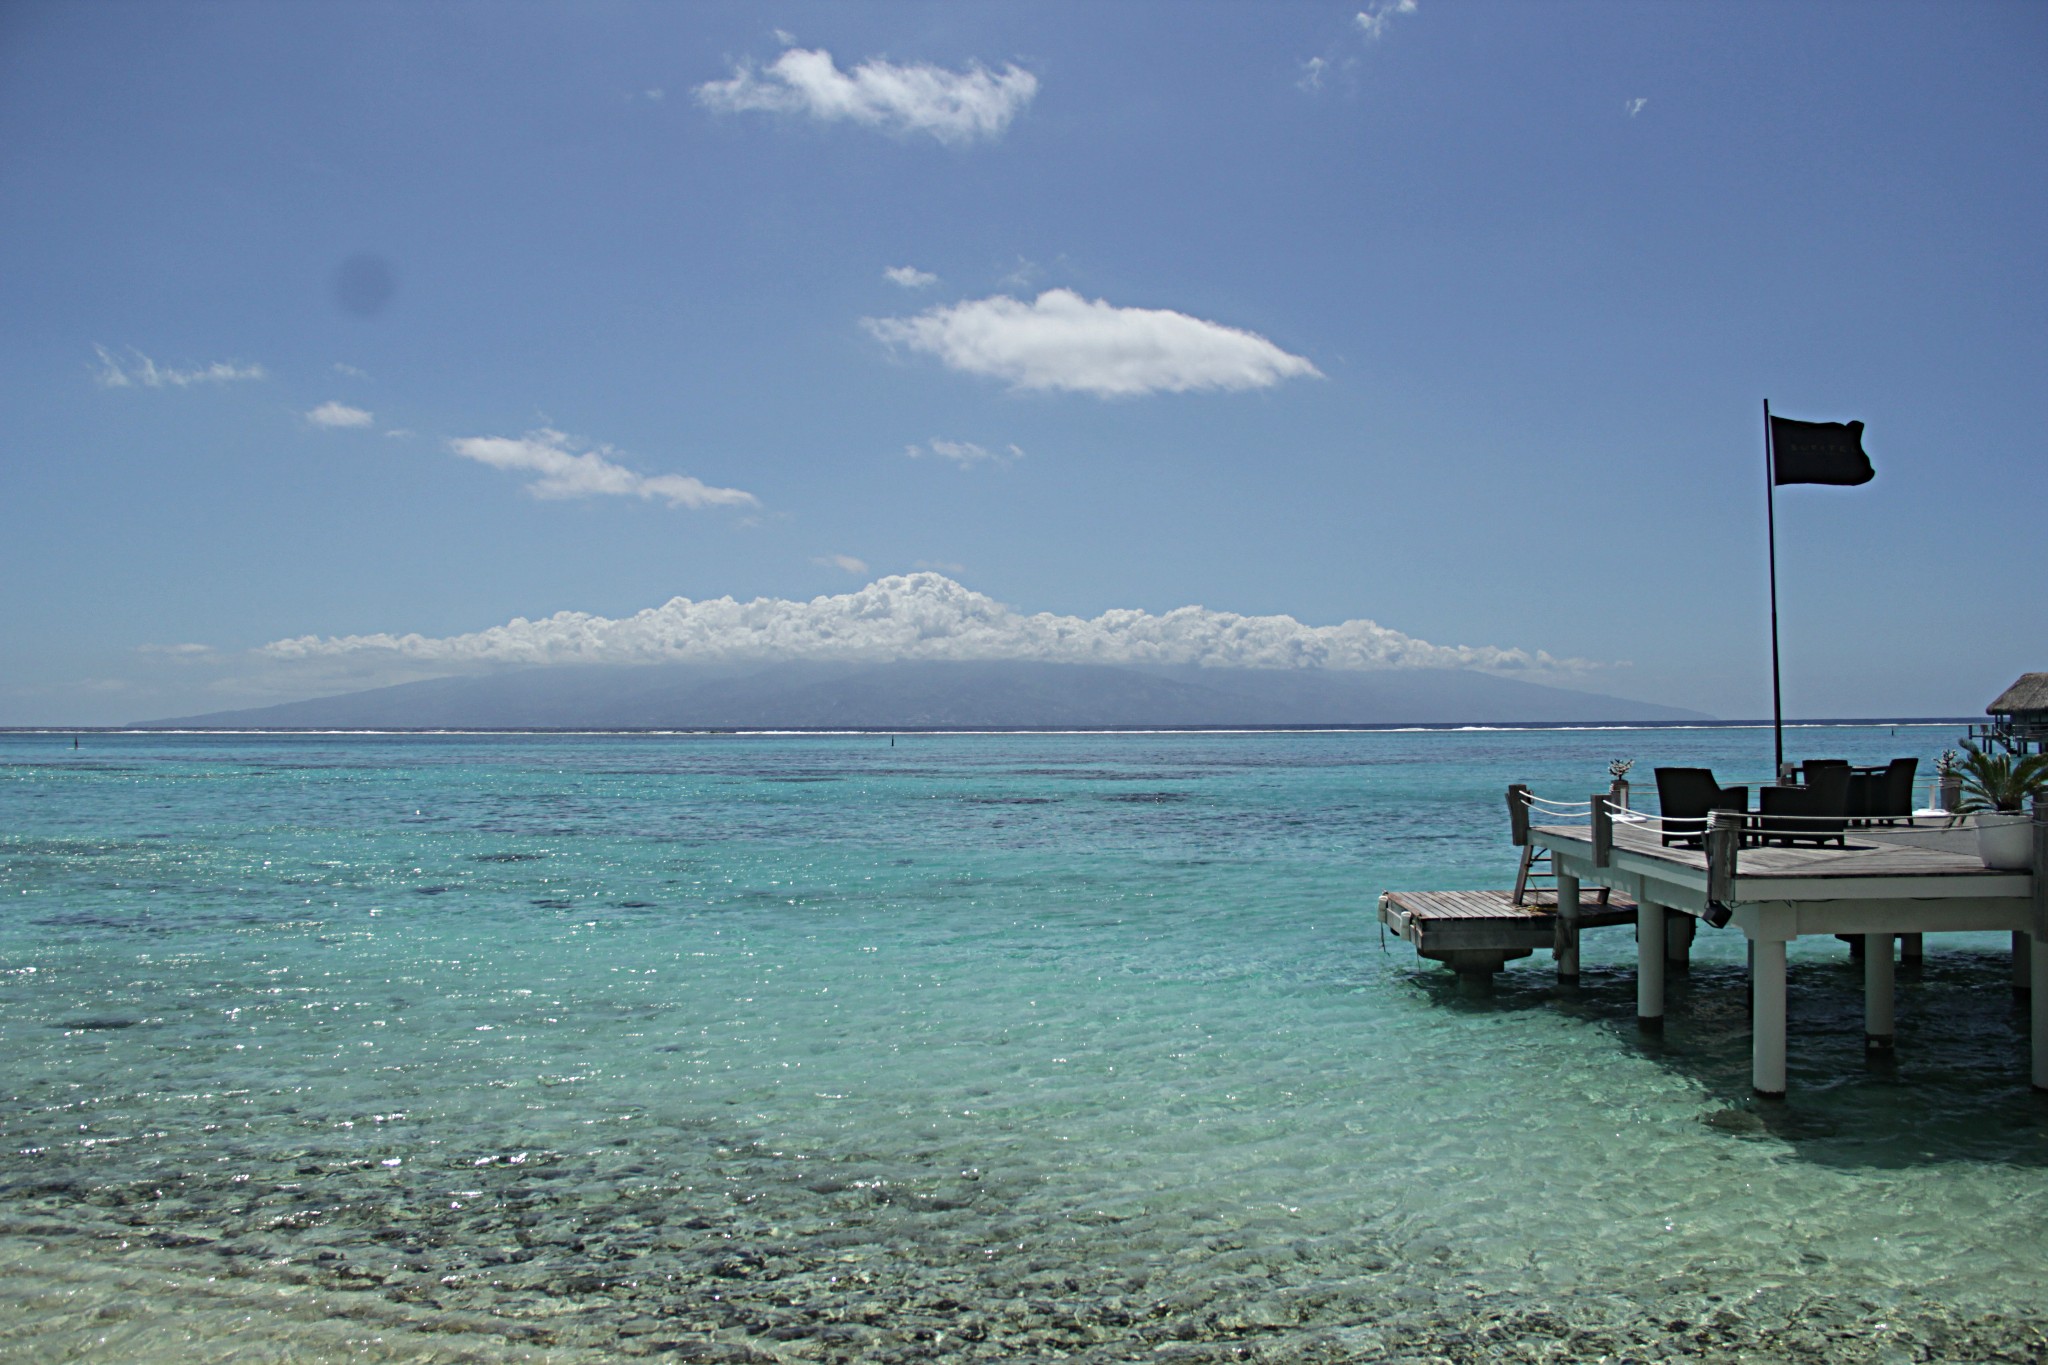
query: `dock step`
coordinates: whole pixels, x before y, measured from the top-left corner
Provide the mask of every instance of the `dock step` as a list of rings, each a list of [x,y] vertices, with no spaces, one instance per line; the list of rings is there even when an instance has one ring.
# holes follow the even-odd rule
[[[1425,957],[1441,960],[1458,969],[1495,970],[1506,960],[1555,947],[1558,921],[1556,890],[1530,888],[1519,905],[1512,890],[1440,891],[1390,891],[1382,894],[1379,904],[1380,921]],[[1580,891],[1578,921],[1581,928],[1635,923],[1637,907],[1635,901],[1595,886]]]

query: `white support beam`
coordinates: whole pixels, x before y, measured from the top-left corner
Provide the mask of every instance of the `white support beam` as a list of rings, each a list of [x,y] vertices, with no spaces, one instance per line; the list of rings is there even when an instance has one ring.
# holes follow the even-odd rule
[[[2024,926],[2027,912],[2024,901],[1956,898],[1934,902],[1906,900],[1761,901],[1757,904],[1786,906],[1795,913],[1794,927],[1798,936],[1855,935],[1876,933],[1973,932],[2008,930]]]
[[[1743,900],[1796,900],[1810,905],[1839,901],[1868,901],[1874,899],[1930,902],[2027,900],[2031,889],[2030,876],[2025,872],[2001,874],[1977,872],[1967,877],[1927,875],[1900,875],[1876,877],[1773,876],[1762,872],[1739,871],[1739,893]],[[1939,915],[1944,912],[1930,905],[1927,910]]]

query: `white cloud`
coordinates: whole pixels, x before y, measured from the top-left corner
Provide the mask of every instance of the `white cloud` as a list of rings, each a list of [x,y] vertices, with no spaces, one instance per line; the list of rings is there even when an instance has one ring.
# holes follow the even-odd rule
[[[762,598],[742,603],[730,597],[699,601],[681,597],[622,619],[566,611],[534,622],[523,618],[480,632],[441,638],[385,634],[288,638],[263,646],[258,653],[274,663],[355,670],[355,676],[456,672],[494,667],[594,663],[630,664],[793,659],[1032,660],[1067,663],[1193,665],[1295,669],[1373,670],[1412,667],[1464,667],[1506,672],[1577,669],[1589,665],[1516,649],[1435,645],[1361,619],[1330,626],[1308,626],[1289,616],[1246,616],[1189,605],[1157,615],[1138,609],[1112,610],[1094,618],[1019,613],[936,572],[884,577],[856,591],[802,601]]]
[[[912,444],[906,448],[905,454],[911,458],[937,457],[952,461],[964,469],[982,463],[1006,464],[1023,457],[1024,453],[1016,444],[1009,444],[1004,450],[992,451],[976,443],[950,441],[934,438],[926,448]]]
[[[891,282],[905,288],[921,288],[936,283],[938,279],[937,275],[909,266],[885,268],[884,277]]]
[[[183,370],[168,366],[160,367],[152,359],[133,348],[128,349],[131,359],[124,361],[101,345],[93,347],[102,365],[96,377],[102,387],[123,388],[139,385],[145,387],[188,387],[192,385],[263,379],[268,375],[260,364],[238,365],[226,362],[216,362],[199,368]]]
[[[1382,37],[1387,23],[1393,16],[1413,14],[1418,8],[1417,0],[1374,0],[1367,7],[1356,15],[1356,23],[1368,39],[1376,40]]]
[[[1324,73],[1331,64],[1329,60],[1319,55],[1308,59],[1301,63],[1302,74],[1296,83],[1297,88],[1310,92],[1319,91],[1322,87]]]
[[[869,565],[864,561],[854,556],[845,554],[834,554],[814,558],[812,563],[825,567],[835,568],[853,575],[865,575],[869,570]]]
[[[928,64],[900,65],[876,58],[842,73],[828,51],[789,48],[764,69],[747,62],[736,64],[731,79],[703,83],[693,91],[700,104],[719,112],[763,111],[806,114],[822,122],[846,121],[899,133],[928,133],[943,143],[960,144],[998,136],[1037,93],[1037,77],[1013,64],[995,73],[975,62],[959,73]]]
[[[671,507],[757,505],[755,496],[737,489],[710,487],[694,477],[675,474],[643,475],[613,461],[614,449],[603,445],[581,451],[565,433],[545,428],[518,438],[490,437],[457,438],[448,443],[455,454],[500,469],[535,473],[541,476],[526,486],[529,492],[541,499],[564,499],[604,495],[666,500]]]
[[[168,644],[143,644],[135,647],[137,653],[167,656],[178,659],[197,659],[213,657],[217,654],[212,646],[200,643],[187,643]]]
[[[333,369],[338,373],[354,379],[367,381],[372,378],[367,372],[355,366],[341,362],[334,362]]]
[[[373,425],[374,419],[372,412],[333,401],[329,401],[304,414],[306,420],[314,425],[330,428],[353,428]]]
[[[951,369],[1004,379],[1020,389],[1079,391],[1106,397],[1204,389],[1236,390],[1267,387],[1294,376],[1320,376],[1311,361],[1289,354],[1261,336],[1169,310],[1113,306],[1102,300],[1090,301],[1067,289],[1052,289],[1029,304],[1004,295],[932,308],[911,318],[864,319],[863,324],[879,340],[936,356]]]
[[[1636,117],[1647,104],[1647,98],[1639,97],[1626,101],[1625,106],[1627,115],[1631,118]]]

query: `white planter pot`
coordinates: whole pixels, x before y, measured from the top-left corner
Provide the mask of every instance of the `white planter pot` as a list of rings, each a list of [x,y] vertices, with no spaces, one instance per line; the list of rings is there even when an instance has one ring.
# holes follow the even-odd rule
[[[2027,870],[2031,865],[2033,841],[2032,820],[2025,812],[1982,812],[1975,816],[1981,860],[1987,868],[2006,870]]]

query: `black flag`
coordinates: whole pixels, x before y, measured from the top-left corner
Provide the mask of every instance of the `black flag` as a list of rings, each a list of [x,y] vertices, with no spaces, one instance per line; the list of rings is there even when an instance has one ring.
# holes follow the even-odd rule
[[[1867,483],[1875,476],[1873,468],[1861,445],[1863,422],[1822,423],[1793,420],[1772,415],[1769,420],[1771,428],[1774,485],[1815,484],[1850,486]]]

